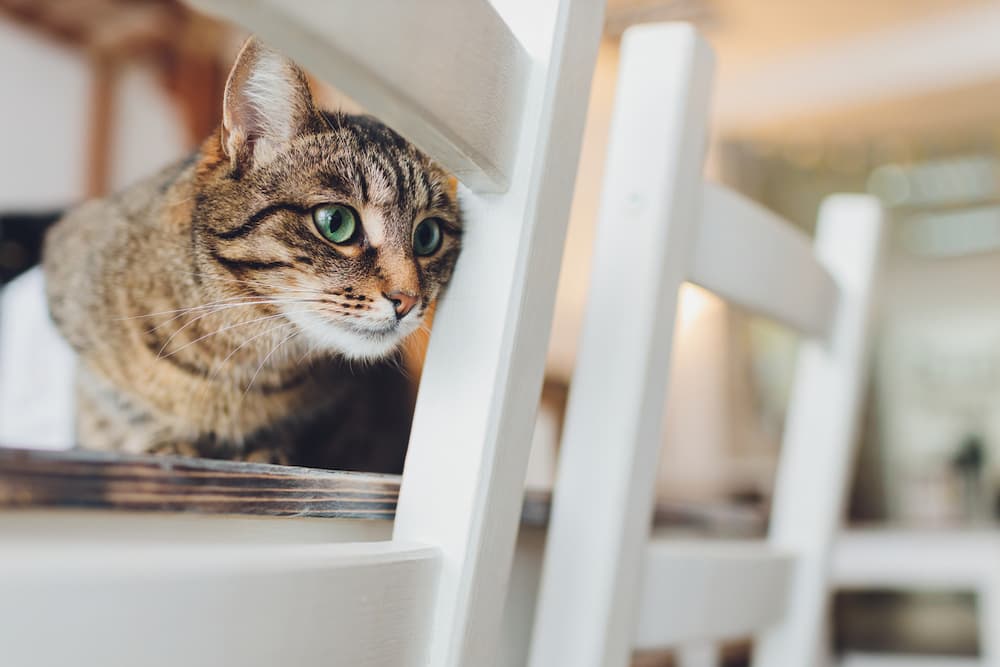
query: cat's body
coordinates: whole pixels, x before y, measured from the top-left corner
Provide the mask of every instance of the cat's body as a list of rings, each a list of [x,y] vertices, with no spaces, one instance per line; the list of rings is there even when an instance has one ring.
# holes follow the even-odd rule
[[[78,386],[78,438],[83,447],[138,452],[162,452],[393,472],[401,467],[414,395],[394,360],[400,342],[420,325],[423,314],[449,280],[459,248],[460,217],[448,175],[393,132],[369,118],[322,114],[314,109],[300,71],[278,55],[251,41],[243,51],[228,84],[223,129],[189,159],[111,198],[87,203],[67,215],[48,233],[44,260],[52,318],[81,358]],[[433,222],[437,247],[426,243]]]

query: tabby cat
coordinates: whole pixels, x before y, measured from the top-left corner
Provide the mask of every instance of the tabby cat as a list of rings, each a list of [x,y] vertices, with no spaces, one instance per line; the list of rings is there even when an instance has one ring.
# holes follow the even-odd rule
[[[401,341],[420,328],[429,308],[447,285],[460,250],[462,225],[453,178],[399,135],[370,117],[318,111],[300,68],[253,37],[243,46],[226,84],[221,129],[186,160],[114,196],[84,204],[67,214],[47,235],[44,256],[50,310],[55,323],[79,355],[77,402],[78,445],[91,449],[179,454],[388,472],[400,471],[414,402],[411,387],[397,366]]]

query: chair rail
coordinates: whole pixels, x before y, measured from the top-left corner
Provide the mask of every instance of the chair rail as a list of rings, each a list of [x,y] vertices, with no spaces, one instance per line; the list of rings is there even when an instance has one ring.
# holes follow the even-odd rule
[[[530,67],[527,52],[488,0],[440,0],[434,3],[369,0],[362,2],[333,2],[314,0],[280,3],[273,0],[189,0],[196,8],[237,22],[283,49],[299,63],[333,84],[413,142],[470,187],[481,192],[505,192],[510,183]]]
[[[811,241],[806,234],[772,212],[724,187],[707,183],[704,187],[701,218],[690,274],[691,281],[752,312],[768,316],[804,334],[825,339],[834,315],[839,295],[838,287],[828,271],[818,260]]]

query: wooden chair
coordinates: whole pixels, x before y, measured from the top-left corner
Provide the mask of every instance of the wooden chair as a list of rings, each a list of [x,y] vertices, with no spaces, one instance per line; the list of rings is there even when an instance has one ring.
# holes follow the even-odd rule
[[[821,207],[815,245],[794,226],[726,189],[702,182],[713,54],[692,27],[681,25],[651,25],[629,29],[624,39],[587,314],[570,396],[555,486],[530,662],[531,667],[623,667],[633,648],[679,648],[683,665],[717,665],[716,641],[758,635],[754,664],[760,667],[808,667],[816,664],[824,611],[831,542],[840,520],[863,384],[866,338],[883,216],[875,200],[865,196],[834,196]],[[767,541],[741,543],[650,538],[650,521],[679,287],[689,280],[744,308],[774,318],[802,334],[794,392],[790,404]]]
[[[0,632],[4,665],[194,666],[355,665],[466,667],[491,663],[518,524],[528,449],[540,389],[557,276],[593,66],[602,24],[602,3],[568,0],[524,4],[513,0],[439,0],[433,3],[198,0],[193,4],[243,24],[397,128],[459,177],[467,216],[467,241],[450,292],[437,311],[391,537],[352,516],[349,505],[378,510],[384,496],[377,479],[239,464],[215,466],[143,459],[132,463],[64,455],[58,462],[67,480],[77,480],[81,508],[97,493],[79,467],[93,465],[105,472],[100,492],[138,510],[147,502],[185,510],[217,499],[221,489],[244,488],[257,493],[256,502],[296,514],[296,499],[329,496],[328,522],[299,518],[241,521],[190,514],[148,520],[120,512],[0,512]],[[16,506],[38,460],[20,454],[8,461],[0,506]]]

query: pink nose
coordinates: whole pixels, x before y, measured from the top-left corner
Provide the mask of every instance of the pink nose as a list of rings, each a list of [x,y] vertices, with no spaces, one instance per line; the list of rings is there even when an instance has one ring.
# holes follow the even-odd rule
[[[383,294],[386,299],[390,300],[393,304],[396,315],[396,319],[399,320],[406,316],[416,305],[420,299],[417,296],[407,292],[397,290]]]

